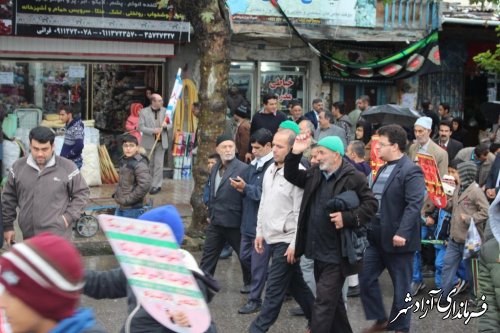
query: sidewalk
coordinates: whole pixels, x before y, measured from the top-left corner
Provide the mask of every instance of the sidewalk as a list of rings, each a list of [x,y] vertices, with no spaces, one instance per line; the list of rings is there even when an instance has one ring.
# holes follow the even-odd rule
[[[194,184],[194,180],[179,180],[165,179],[163,184],[162,191],[154,195],[148,195],[146,199],[153,198],[153,207],[169,204],[175,205],[182,217],[185,225],[191,221],[192,209],[189,203],[191,194]],[[80,250],[82,254],[87,256],[91,255],[112,254],[112,251],[104,234],[99,230],[97,234],[90,238],[86,238],[78,236],[74,233],[73,237],[73,241],[76,247]],[[114,205],[115,203],[111,196],[115,189],[115,185],[103,185],[96,187],[91,187],[90,201],[87,207],[103,206]],[[95,216],[102,214],[114,214],[114,210],[107,209],[102,211],[86,212]]]

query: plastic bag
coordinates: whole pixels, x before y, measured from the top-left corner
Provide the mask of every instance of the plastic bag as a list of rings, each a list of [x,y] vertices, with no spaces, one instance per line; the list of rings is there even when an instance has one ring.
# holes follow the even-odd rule
[[[471,219],[465,242],[464,250],[463,259],[467,259],[476,257],[480,250],[481,245],[482,243],[480,235],[475,225],[474,221],[475,220],[471,218]]]

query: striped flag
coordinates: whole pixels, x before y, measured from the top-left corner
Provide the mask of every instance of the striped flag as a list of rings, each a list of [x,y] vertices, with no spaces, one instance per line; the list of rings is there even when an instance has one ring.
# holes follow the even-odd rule
[[[176,77],[173,89],[166,110],[165,122],[166,124],[170,124],[173,119],[176,106],[178,101],[181,97],[182,93],[183,84],[181,76],[182,69],[180,68],[179,67]]]

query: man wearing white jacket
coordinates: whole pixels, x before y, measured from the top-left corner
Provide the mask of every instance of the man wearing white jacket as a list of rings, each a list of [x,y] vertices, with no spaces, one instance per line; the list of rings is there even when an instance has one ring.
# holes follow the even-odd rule
[[[254,333],[266,332],[277,319],[287,290],[289,291],[304,311],[306,318],[310,321],[314,296],[303,278],[299,263],[295,257],[295,237],[303,190],[289,183],[284,177],[283,169],[285,157],[290,151],[295,139],[295,131],[284,129],[276,133],[273,139],[273,155],[275,163],[269,166],[265,173],[262,188],[262,195],[258,213],[255,247],[257,253],[263,253],[263,239],[269,245],[272,262],[269,270],[264,302],[260,313],[252,323],[249,332]]]

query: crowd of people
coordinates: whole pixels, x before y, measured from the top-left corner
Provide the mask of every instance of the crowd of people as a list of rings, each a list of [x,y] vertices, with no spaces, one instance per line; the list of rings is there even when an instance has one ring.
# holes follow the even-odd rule
[[[371,108],[369,96],[360,96],[356,109],[348,113],[344,103],[335,101],[327,111],[320,99],[313,100],[311,111],[304,113],[299,102],[290,102],[290,118],[278,109],[278,97],[271,94],[263,97],[263,107],[251,119],[247,103],[232,103],[231,112],[237,127],[217,137],[216,149],[207,162],[210,174],[204,192],[208,218],[203,249],[199,266],[188,252],[182,252],[187,264],[207,302],[220,287],[213,278],[222,252],[227,245],[236,251],[242,271],[242,292],[249,298],[237,311],[242,315],[258,313],[248,329],[252,333],[267,332],[276,321],[286,297],[293,297],[299,305],[292,314],[304,316],[304,332],[353,332],[348,318],[347,297],[360,297],[366,318],[375,322],[364,333],[385,331],[410,332],[411,312],[406,310],[408,299],[431,289],[439,290],[438,305],[453,302],[465,292],[464,302],[472,308],[487,300],[489,309],[478,319],[479,332],[499,331],[500,254],[500,156],[495,134],[490,142],[480,142],[476,147],[466,147],[460,118],[452,118],[449,105],[441,103],[435,113],[427,100],[422,103],[422,114],[410,129],[394,124],[375,124],[363,113]],[[68,128],[64,151],[68,158],[54,154],[54,132],[48,128],[36,127],[30,131],[30,154],[14,163],[8,176],[1,198],[3,239],[10,249],[0,258],[0,306],[5,312],[13,332],[100,332],[91,310],[79,308],[78,302],[82,293],[96,299],[128,297],[128,316],[122,331],[171,332],[156,321],[138,302],[120,268],[105,272],[85,271],[77,251],[70,243],[72,226],[88,202],[89,189],[80,173],[81,161],[76,154],[82,143],[79,117],[61,108],[59,115]],[[120,180],[113,196],[117,204],[115,215],[169,224],[180,247],[184,235],[183,222],[173,206],[159,207],[145,213],[143,208],[146,195],[161,192],[164,153],[168,148],[167,132],[171,127],[160,94],[151,94],[149,106],[140,110],[136,105],[129,127],[135,131],[122,136],[123,155],[119,167]],[[446,193],[447,204],[442,207],[428,189],[428,172],[420,163],[421,155],[434,160],[438,183],[432,184]],[[379,278],[386,269],[393,285],[393,301],[389,313],[385,312]],[[469,257],[466,244],[472,224],[482,240],[481,251]],[[191,325],[185,312],[174,310],[166,314],[179,327]],[[25,242],[17,244],[13,224],[17,218]],[[434,277],[434,286],[425,286],[424,278]],[[374,156],[382,163],[374,171]],[[217,332],[213,322],[206,332]],[[477,263],[478,275],[472,268]]]
[[[368,95],[357,99],[357,109],[347,113],[343,102],[333,103],[330,110],[324,109],[322,99],[313,100],[311,111],[304,113],[299,103],[291,101],[289,118],[279,110],[277,96],[270,95],[263,97],[263,106],[245,128],[249,148],[243,157],[236,142],[241,136],[222,135],[217,139],[216,164],[211,167],[210,178],[206,186],[209,223],[200,267],[213,275],[224,245],[229,243],[238,255],[243,273],[241,293],[249,293],[247,302],[237,311],[241,314],[258,313],[249,328],[250,332],[267,332],[277,318],[286,295],[293,297],[300,306],[291,313],[305,316],[308,332],[352,332],[346,311],[347,297],[360,297],[367,319],[375,322],[362,332],[394,331],[409,332],[411,313],[400,314],[409,298],[436,288],[441,296],[437,301],[443,304],[461,296],[470,308],[478,307],[479,293],[486,295],[491,309],[479,321],[479,331],[500,327],[497,309],[500,303],[493,290],[499,287],[499,247],[490,245],[497,240],[486,230],[497,221],[492,215],[499,186],[500,157],[495,154],[499,147],[493,142],[480,142],[476,147],[465,147],[461,118],[452,118],[449,105],[441,102],[436,113],[428,101],[422,102],[422,114],[410,129],[396,124],[375,124],[362,114],[371,108]],[[426,176],[418,160],[422,154],[435,162],[435,172],[446,190],[448,204],[440,209],[426,189]],[[472,222],[488,245],[477,257],[463,259],[468,230]],[[394,296],[390,314],[385,313],[378,279],[386,268],[392,281]],[[370,164],[374,155],[384,164],[374,172]],[[479,275],[472,273],[472,261],[479,260]],[[427,288],[423,278],[434,277],[435,283]],[[234,118],[241,124],[240,114]]]

